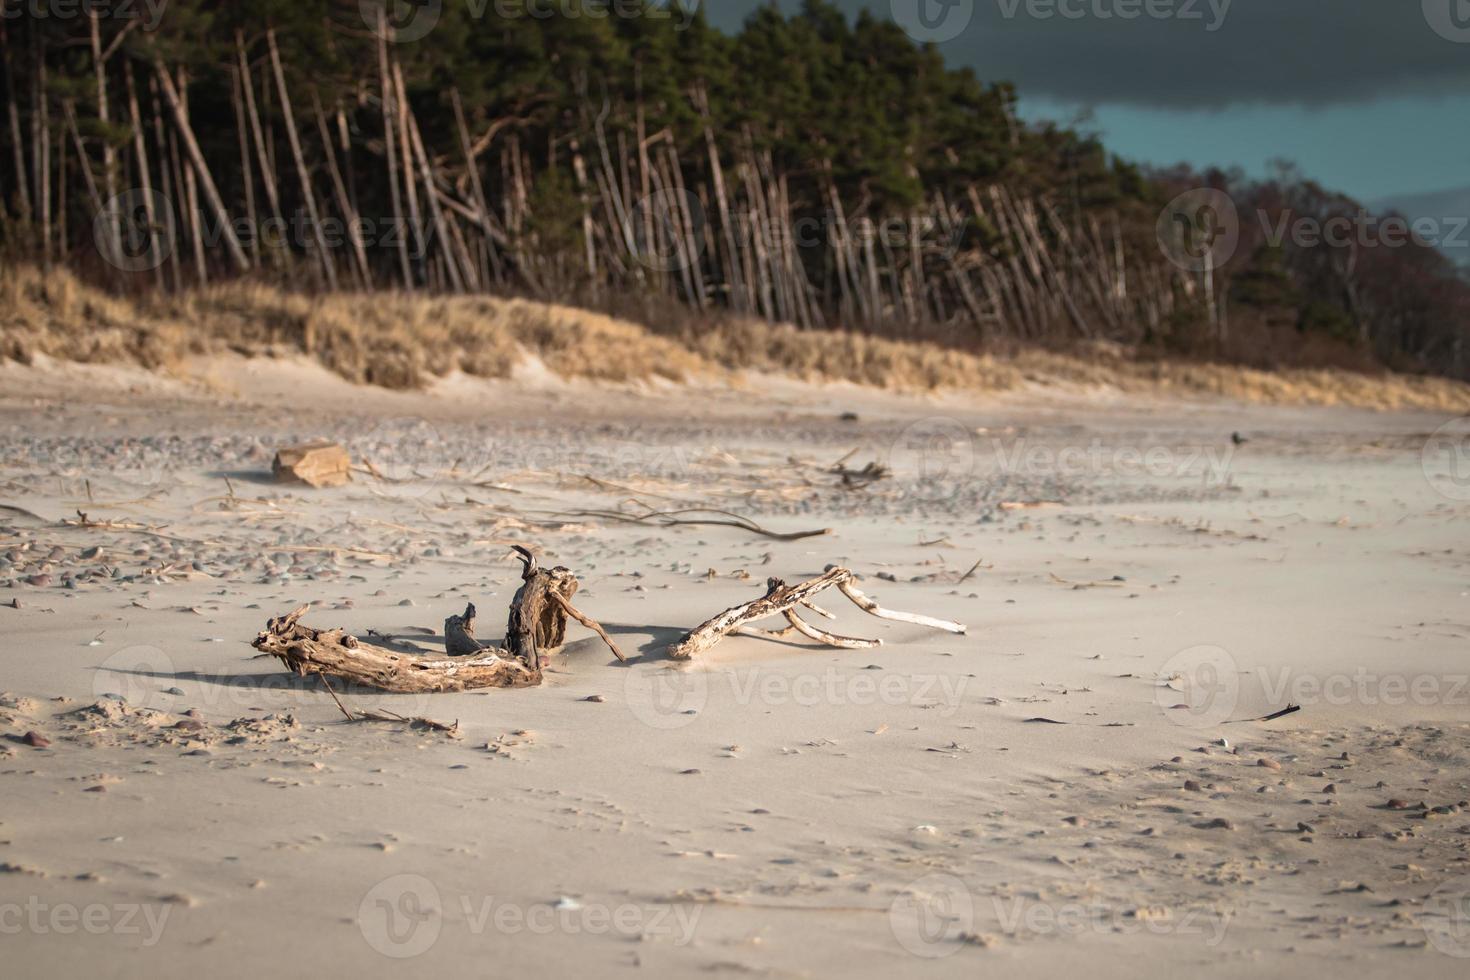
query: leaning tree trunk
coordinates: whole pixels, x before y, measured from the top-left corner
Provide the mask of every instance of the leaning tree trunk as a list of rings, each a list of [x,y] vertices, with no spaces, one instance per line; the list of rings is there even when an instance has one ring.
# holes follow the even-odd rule
[[[237,270],[241,272],[250,271],[251,264],[236,235],[227,210],[217,189],[185,113],[177,90],[161,58],[155,57],[153,65],[163,95],[198,179],[203,188],[206,199],[221,229],[221,237]]]
[[[334,291],[338,288],[334,261],[326,242],[309,174],[306,167],[296,126],[273,28],[267,30],[266,36],[273,72],[281,102],[281,108],[289,145],[299,178],[303,199],[312,227],[314,240],[328,288]]]

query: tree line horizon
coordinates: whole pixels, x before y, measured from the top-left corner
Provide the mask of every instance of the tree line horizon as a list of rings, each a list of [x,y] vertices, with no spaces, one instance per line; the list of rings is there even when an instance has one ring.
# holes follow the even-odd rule
[[[1015,87],[946,65],[938,50],[866,11],[851,19],[828,0],[805,0],[794,13],[763,5],[731,34],[711,27],[702,4],[640,0],[425,0],[412,4],[371,0],[1,0],[0,258],[67,269],[116,292],[183,291],[242,276],[305,292],[385,290],[520,295],[614,312],[661,330],[697,330],[701,318],[748,317],[982,350],[1111,343],[1148,353],[1216,358],[1265,366],[1329,363],[1470,378],[1470,279],[1417,228],[1385,241],[1381,217],[1282,164],[1265,180],[1219,170],[1148,169],[1110,154],[1094,133],[1018,118]],[[1353,234],[1307,236],[1301,229],[1345,227]]]

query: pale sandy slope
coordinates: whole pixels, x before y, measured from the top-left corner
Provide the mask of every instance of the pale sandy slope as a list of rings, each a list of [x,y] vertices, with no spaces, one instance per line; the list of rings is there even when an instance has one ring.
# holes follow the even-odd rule
[[[1425,477],[1422,447],[1444,418],[1116,401],[1098,394],[926,400],[755,381],[745,390],[610,391],[531,378],[494,388],[453,381],[432,397],[355,391],[304,365],[275,374],[239,362],[209,366],[213,390],[95,369],[0,370],[3,501],[37,515],[0,515],[0,602],[0,718],[0,954],[14,976],[967,976],[1464,976],[1470,953],[1470,752],[1467,490]],[[494,639],[516,577],[506,543],[527,541],[583,577],[581,601],[636,659],[624,668],[580,629],[541,689],[409,699],[355,692],[348,702],[460,722],[462,738],[346,723],[318,686],[287,677],[247,645],[266,617],[311,600],[313,622],[388,633],[430,649],[444,617],[475,600]],[[883,637],[878,650],[843,651],[733,638],[688,668],[661,659],[662,646],[708,615],[759,592],[766,576],[807,577],[834,561],[852,566],[883,603],[970,623],[965,638],[871,620],[833,600],[839,631]],[[325,492],[280,489],[260,477],[280,439],[320,433],[369,447],[389,478]],[[631,499],[729,508],[780,531],[832,527],[832,535],[784,543],[721,527],[644,528],[558,514],[615,507]],[[898,472],[867,491],[842,490],[826,467],[853,450],[849,465],[886,459]],[[57,526],[77,510],[156,531]],[[1292,701],[1304,710],[1271,723],[1247,722]],[[1179,672],[1214,685],[1161,684]]]

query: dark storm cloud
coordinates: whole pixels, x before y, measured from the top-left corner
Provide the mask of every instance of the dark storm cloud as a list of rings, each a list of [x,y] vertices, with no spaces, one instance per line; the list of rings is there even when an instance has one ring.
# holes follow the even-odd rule
[[[914,5],[927,4],[928,24],[944,35],[969,14],[968,26],[942,46],[951,63],[971,65],[985,80],[1014,80],[1023,95],[1074,102],[1208,108],[1244,103],[1342,103],[1389,95],[1461,94],[1470,87],[1470,0],[836,0],[849,13],[864,8],[912,22]],[[714,21],[734,27],[762,0],[705,0]],[[799,7],[799,0],[786,0],[780,5],[789,12]]]

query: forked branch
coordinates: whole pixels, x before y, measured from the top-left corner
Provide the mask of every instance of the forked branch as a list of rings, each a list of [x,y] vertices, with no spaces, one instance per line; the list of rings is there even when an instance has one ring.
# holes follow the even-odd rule
[[[856,588],[852,571],[835,565],[820,577],[789,586],[777,578],[769,579],[766,595],[728,609],[704,623],[667,648],[668,655],[673,659],[688,659],[712,647],[732,631],[776,639],[793,631],[831,646],[853,649],[881,646],[881,640],[838,636],[812,626],[801,618],[795,610],[799,606],[810,608],[829,619],[831,615],[812,603],[813,597],[825,590],[834,587],[865,612],[879,618],[920,625],[963,635],[967,628],[962,624],[926,616],[886,609]],[[790,625],[781,631],[764,630],[748,624],[777,615],[784,616]]]

